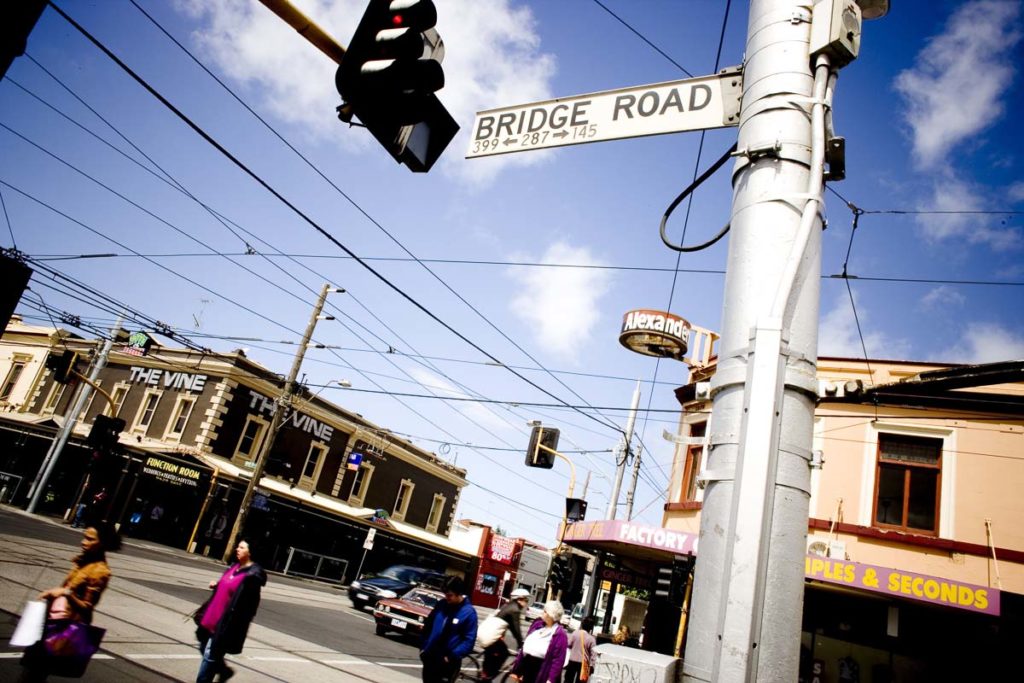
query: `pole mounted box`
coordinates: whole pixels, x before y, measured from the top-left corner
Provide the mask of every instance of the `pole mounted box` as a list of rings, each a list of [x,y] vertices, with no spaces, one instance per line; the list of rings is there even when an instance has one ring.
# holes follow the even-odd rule
[[[532,428],[529,445],[526,456],[526,466],[553,469],[555,456],[553,452],[557,450],[560,432],[557,428],[547,428],[537,425]]]
[[[834,67],[841,67],[855,60],[859,53],[862,28],[862,17],[860,8],[855,0],[819,0],[813,8],[809,53],[812,63],[818,54],[827,54]]]

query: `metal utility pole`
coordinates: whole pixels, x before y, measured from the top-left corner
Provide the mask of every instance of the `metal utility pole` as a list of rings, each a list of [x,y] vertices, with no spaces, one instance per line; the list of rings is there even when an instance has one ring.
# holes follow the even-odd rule
[[[345,292],[328,284],[324,284],[295,355],[282,395],[275,400],[268,431],[261,444],[254,462],[254,468],[226,545],[224,561],[230,562],[240,534],[244,527],[258,483],[262,478],[269,456],[285,416],[285,408],[290,406],[300,368],[317,322],[321,318],[321,314],[328,292]]]
[[[36,479],[29,493],[30,501],[26,511],[30,513],[35,513],[49,478],[73,430],[74,426],[90,395],[102,370],[106,365],[116,331],[120,328],[121,318],[119,317],[110,337],[102,345],[88,377],[83,378],[83,382],[69,410],[65,415],[65,421],[55,437],[43,461],[40,474]]]
[[[723,682],[796,680],[798,676],[814,409],[819,296],[821,209],[826,104],[832,93],[828,59],[820,56],[813,71],[810,58],[811,10],[805,0],[751,0],[736,164],[734,169],[730,240],[724,294],[720,356],[712,383],[713,421],[689,630],[682,680]]]
[[[612,520],[616,518],[616,511],[619,495],[630,448],[636,416],[640,400],[640,389],[641,383],[638,379],[635,389],[625,431],[620,446],[620,459],[618,463],[615,480],[606,515],[606,519]]]

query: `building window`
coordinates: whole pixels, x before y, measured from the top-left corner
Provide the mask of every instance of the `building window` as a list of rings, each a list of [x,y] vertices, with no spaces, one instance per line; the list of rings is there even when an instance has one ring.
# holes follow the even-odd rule
[[[432,532],[438,532],[446,500],[445,496],[438,494],[434,494],[432,504],[427,523],[426,530]]]
[[[361,507],[366,496],[370,482],[375,468],[370,464],[363,463],[357,471],[356,471],[351,493],[349,497],[349,503],[354,506]]]
[[[0,401],[8,401],[13,393],[15,387],[27,364],[27,361],[22,359],[15,359],[6,377],[0,390]]]
[[[268,424],[261,418],[254,416],[249,416],[243,430],[233,457],[240,458],[247,462],[253,461],[258,453]]]
[[[146,391],[141,402],[132,427],[132,431],[143,433],[147,431],[151,423],[161,396],[162,392],[150,389]]]
[[[410,480],[404,478],[400,483],[393,510],[392,518],[399,521],[403,521],[407,512],[415,484]]]
[[[939,495],[941,482],[941,456],[943,444],[942,439],[891,434],[879,434],[874,520],[878,526],[928,534],[936,534],[938,530]]]
[[[129,390],[129,385],[122,383],[118,383],[114,388],[112,393],[113,405],[108,404],[102,413],[109,417],[118,417],[122,406]]]
[[[302,478],[305,480],[315,481],[324,458],[329,449],[327,445],[319,442],[313,442],[310,447],[302,472]]]
[[[80,422],[85,422],[87,416],[92,408],[97,396],[101,393],[94,387],[90,387],[90,394],[78,418]],[[102,380],[96,380],[96,386],[102,386]],[[107,404],[108,402],[105,397],[102,398],[103,404]]]
[[[53,414],[67,386],[68,385],[55,382],[51,386],[49,394],[43,409],[43,414]]]
[[[180,438],[184,431],[195,405],[196,401],[195,397],[186,395],[178,398],[170,420],[168,423],[168,430],[164,437],[175,437]]]

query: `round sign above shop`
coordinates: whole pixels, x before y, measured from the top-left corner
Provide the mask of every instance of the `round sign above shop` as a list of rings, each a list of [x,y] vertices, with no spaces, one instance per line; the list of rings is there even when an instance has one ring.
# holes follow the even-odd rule
[[[687,351],[689,335],[692,328],[688,321],[671,313],[646,309],[637,309],[626,313],[623,318],[623,322],[619,338],[620,343],[627,348],[641,354],[661,358],[670,358],[682,361]]]

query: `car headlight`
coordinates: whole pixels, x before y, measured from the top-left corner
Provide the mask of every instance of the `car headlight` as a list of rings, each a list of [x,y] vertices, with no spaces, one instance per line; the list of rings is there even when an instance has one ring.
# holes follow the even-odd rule
[[[380,606],[378,609],[383,612],[387,614],[390,610],[388,606],[384,605],[385,606]]]
[[[425,622],[425,618],[422,616],[418,616],[417,619],[418,623],[422,624]]]
[[[356,589],[360,587],[361,586],[360,582],[358,580],[354,581],[350,584],[350,588]]]
[[[388,599],[397,597],[397,593],[393,591],[387,590],[383,590],[378,593],[380,598]]]

